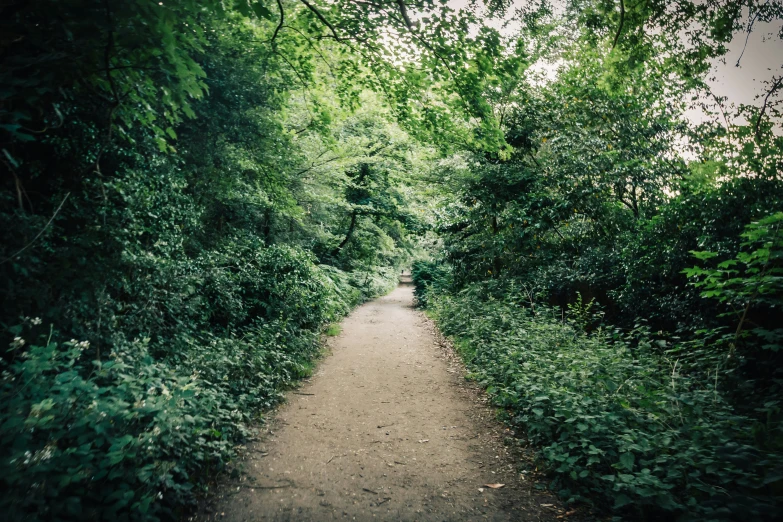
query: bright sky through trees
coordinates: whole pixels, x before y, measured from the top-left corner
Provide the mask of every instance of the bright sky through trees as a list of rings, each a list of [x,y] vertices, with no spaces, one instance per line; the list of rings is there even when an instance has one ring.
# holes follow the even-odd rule
[[[715,96],[726,98],[726,104],[753,104],[757,102],[756,96],[766,91],[761,82],[767,81],[775,74],[783,74],[783,23],[779,20],[772,23],[756,21],[752,24],[751,32],[737,32],[728,46],[729,52],[721,59],[712,60],[713,66],[707,78],[707,83]],[[534,4],[529,0],[513,0],[506,12],[505,16],[490,16],[485,6],[472,0],[449,0],[448,5],[455,9],[475,9],[484,14],[480,19],[488,26],[495,28],[507,37],[514,37],[520,29],[519,9]],[[693,122],[703,121],[707,116],[697,107],[688,110],[686,115]],[[539,63],[536,69],[551,79],[558,65]],[[553,0],[554,13],[562,12],[565,2],[561,0]]]

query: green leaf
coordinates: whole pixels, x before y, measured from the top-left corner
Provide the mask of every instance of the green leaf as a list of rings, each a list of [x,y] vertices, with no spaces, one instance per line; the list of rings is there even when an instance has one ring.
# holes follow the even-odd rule
[[[718,253],[707,251],[695,251],[693,250],[689,252],[693,255],[693,256],[697,258],[697,259],[704,260],[710,259],[718,256]]]
[[[635,457],[633,453],[628,452],[620,455],[620,463],[621,467],[629,471],[632,471],[635,461]]]

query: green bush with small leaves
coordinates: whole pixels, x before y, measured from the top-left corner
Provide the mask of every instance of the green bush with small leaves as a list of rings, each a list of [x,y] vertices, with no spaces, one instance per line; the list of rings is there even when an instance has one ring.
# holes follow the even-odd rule
[[[726,400],[714,375],[685,372],[675,356],[661,355],[662,341],[656,341],[644,326],[624,334],[597,329],[588,334],[575,323],[563,322],[559,311],[539,306],[535,312],[520,305],[519,293],[507,292],[495,299],[481,284],[473,284],[455,295],[445,293],[428,295],[429,309],[445,334],[453,337],[474,379],[483,385],[509,422],[538,449],[539,457],[554,478],[551,487],[570,502],[584,501],[633,519],[676,517],[703,520],[773,520],[779,514],[783,476],[783,454],[758,442],[755,419],[741,414]]]
[[[411,270],[411,275],[414,286],[414,298],[417,305],[423,307],[427,307],[427,299],[430,292],[438,292],[448,288],[451,278],[451,274],[448,265],[430,260],[417,260],[412,263]]]

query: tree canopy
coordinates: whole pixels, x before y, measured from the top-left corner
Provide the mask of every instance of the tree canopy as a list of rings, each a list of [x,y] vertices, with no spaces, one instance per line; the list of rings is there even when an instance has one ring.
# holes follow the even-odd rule
[[[467,363],[519,435],[534,444],[554,490],[567,501],[630,519],[774,519],[779,513],[783,443],[781,405],[783,214],[783,137],[780,108],[783,74],[774,60],[753,104],[734,104],[711,91],[711,67],[727,58],[730,45],[767,26],[773,47],[783,39],[783,3],[721,0],[575,0],[530,2],[417,0],[11,0],[0,5],[0,229],[0,327],[9,347],[0,358],[0,481],[7,492],[0,505],[12,520],[171,519],[183,516],[235,454],[234,448],[295,381],[310,373],[322,331],[360,303],[394,287],[399,270],[413,264],[419,302],[459,344]]]

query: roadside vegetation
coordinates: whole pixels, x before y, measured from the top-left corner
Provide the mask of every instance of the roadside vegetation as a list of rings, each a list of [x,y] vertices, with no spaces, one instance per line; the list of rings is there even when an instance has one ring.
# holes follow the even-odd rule
[[[466,10],[442,2],[183,0],[166,1],[12,0],[0,6],[0,327],[5,347],[0,355],[0,509],[9,520],[173,520],[184,516],[234,458],[234,449],[297,380],[310,374],[323,335],[340,335],[339,320],[355,306],[395,287],[401,268],[412,266],[418,300],[456,343],[476,379],[483,383],[505,416],[536,449],[563,499],[628,519],[773,519],[780,512],[783,471],[781,420],[783,336],[783,195],[779,68],[764,79],[757,103],[735,106],[709,91],[708,69],[757,23],[781,24],[781,2],[677,2],[579,1],[514,5],[506,1],[469,2]],[[485,21],[504,16],[513,22],[502,34]],[[705,119],[696,124],[685,116],[689,105],[700,106]]]
[[[509,148],[502,154],[464,153],[439,163],[450,190],[441,192],[431,256],[412,265],[417,297],[446,335],[451,336],[475,379],[485,386],[504,418],[537,450],[542,466],[552,473],[552,489],[571,502],[586,502],[597,510],[634,520],[771,520],[780,515],[783,478],[782,386],[783,340],[783,143],[779,115],[766,103],[779,95],[780,76],[777,72],[755,106],[711,105],[723,114],[713,123],[694,124],[685,118],[686,98],[709,89],[698,76],[672,75],[672,67],[690,60],[681,40],[661,34],[653,49],[630,43],[624,59],[612,44],[615,33],[601,33],[577,23],[597,13],[575,9],[562,15],[576,26],[568,43],[553,36],[545,53],[560,57],[556,79],[547,82],[520,80],[502,94],[503,128]]]
[[[125,3],[37,2],[3,5],[3,101],[3,164],[0,322],[5,333],[0,382],[0,502],[5,520],[132,520],[177,519],[234,457],[234,448],[300,378],[309,375],[323,332],[334,335],[336,322],[357,304],[395,288],[400,267],[414,249],[411,233],[419,225],[408,209],[411,192],[402,172],[415,172],[427,151],[415,144],[369,91],[350,110],[329,97],[336,86],[327,72],[286,63],[297,56],[281,37],[278,47],[254,43],[269,39],[276,26],[238,12],[210,13],[197,2],[180,2],[164,7],[142,1]]]

